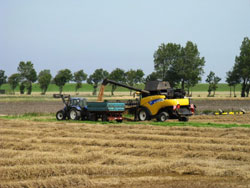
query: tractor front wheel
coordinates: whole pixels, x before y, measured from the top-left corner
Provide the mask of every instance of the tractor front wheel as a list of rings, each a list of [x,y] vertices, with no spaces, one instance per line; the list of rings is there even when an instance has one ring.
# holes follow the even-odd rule
[[[65,120],[66,116],[64,111],[62,110],[61,110],[57,112],[56,115],[57,120]]]
[[[80,116],[80,112],[75,109],[71,109],[69,113],[69,118],[73,120],[79,120]]]

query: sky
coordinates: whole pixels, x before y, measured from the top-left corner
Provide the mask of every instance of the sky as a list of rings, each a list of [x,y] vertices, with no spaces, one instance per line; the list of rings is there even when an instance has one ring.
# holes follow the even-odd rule
[[[0,0],[0,69],[4,70],[8,76],[17,72],[17,68],[20,61],[32,61],[37,72],[49,68],[54,77],[59,70],[67,68],[74,72],[82,69],[89,75],[93,73],[95,69],[102,68],[110,72],[116,68],[121,68],[126,71],[130,69],[142,69],[147,75],[154,71],[153,55],[161,43],[176,43],[185,46],[187,40],[197,44],[201,57],[205,57],[206,63],[204,68],[203,83],[211,70],[225,81],[226,73],[233,67],[236,55],[240,54],[240,46],[245,36],[250,38],[250,0],[134,0],[11,0]]]

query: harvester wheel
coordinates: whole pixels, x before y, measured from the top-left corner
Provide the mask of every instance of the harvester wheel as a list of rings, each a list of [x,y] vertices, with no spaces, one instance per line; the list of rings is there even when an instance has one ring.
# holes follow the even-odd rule
[[[181,117],[180,116],[179,121],[187,122],[189,119],[188,117]]]
[[[160,115],[157,116],[157,121],[163,122],[167,120],[169,117],[168,113],[166,112],[162,112],[158,114]]]
[[[143,109],[143,108],[139,110],[138,117],[140,121],[144,121],[149,119],[149,116],[146,110],[147,109]]]
[[[80,116],[80,112],[75,109],[71,109],[69,113],[69,118],[73,120],[79,120]]]
[[[57,120],[65,120],[66,116],[63,110],[61,110],[57,112],[56,115]]]

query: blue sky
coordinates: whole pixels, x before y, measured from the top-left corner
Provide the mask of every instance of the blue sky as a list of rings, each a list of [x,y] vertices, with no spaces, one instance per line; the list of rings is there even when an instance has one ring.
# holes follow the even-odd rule
[[[7,75],[17,72],[17,67],[20,61],[32,61],[37,72],[49,68],[54,76],[58,70],[68,68],[74,72],[83,69],[89,75],[97,68],[101,68],[111,71],[118,67],[125,70],[142,68],[146,74],[150,74],[154,69],[153,54],[161,43],[167,43],[171,42],[183,45],[188,41],[196,42],[201,56],[205,57],[206,63],[205,68],[204,80],[209,71],[213,71],[224,80],[227,72],[233,65],[235,56],[239,54],[239,48],[244,37],[250,37],[250,0],[211,0],[207,1],[195,0],[119,0],[87,0],[0,0],[0,69],[5,70]]]

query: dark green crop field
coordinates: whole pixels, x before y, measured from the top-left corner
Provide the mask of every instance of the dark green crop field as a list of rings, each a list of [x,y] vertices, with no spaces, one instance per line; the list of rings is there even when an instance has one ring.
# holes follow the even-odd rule
[[[202,84],[198,84],[194,87],[191,90],[195,92],[200,92],[198,91],[204,92],[208,90],[208,84],[204,83],[200,83]],[[65,85],[63,89],[64,92],[74,92],[75,90],[75,83],[69,83]],[[82,88],[77,91],[82,92],[90,92],[94,89],[93,88],[91,85],[84,83]],[[216,91],[230,91],[230,87],[226,84],[224,83],[220,83],[222,84],[218,84],[218,87]],[[59,88],[54,84],[50,84],[48,89],[47,92],[54,92],[59,91]],[[41,92],[41,89],[39,88],[39,84],[35,83],[33,85],[32,92]],[[10,88],[8,84],[5,84],[0,88],[5,90],[8,92],[10,92]],[[129,91],[128,89],[120,87],[117,87],[116,91]],[[134,87],[143,89],[145,84],[135,85]],[[105,91],[111,91],[111,87],[109,84],[107,87],[106,85]],[[237,85],[236,90],[236,91],[240,91],[241,89],[241,85]],[[19,92],[19,88],[18,86],[15,90],[15,92]]]

